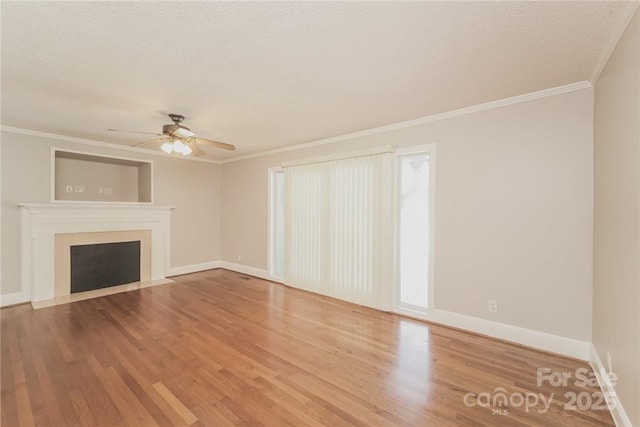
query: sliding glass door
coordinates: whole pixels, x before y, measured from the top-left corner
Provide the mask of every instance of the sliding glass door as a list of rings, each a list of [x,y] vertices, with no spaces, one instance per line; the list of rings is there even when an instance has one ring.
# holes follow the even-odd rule
[[[270,276],[291,286],[372,307],[399,311],[426,312],[433,304],[433,198],[435,155],[435,146],[430,145],[398,150],[395,155],[390,152],[368,153],[287,165],[283,168],[274,168],[269,170],[269,207],[270,215],[269,270]],[[396,172],[397,189],[396,208],[387,201],[393,200],[392,187],[394,168]],[[392,257],[393,209],[397,212],[395,233],[396,257]],[[398,273],[393,281],[392,268]],[[393,298],[393,282],[397,293]],[[394,158],[398,162],[393,169]]]

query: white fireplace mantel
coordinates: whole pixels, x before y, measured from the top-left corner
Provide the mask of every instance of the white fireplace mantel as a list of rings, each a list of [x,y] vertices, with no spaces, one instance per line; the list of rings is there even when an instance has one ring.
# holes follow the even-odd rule
[[[34,204],[25,203],[19,205],[21,209],[21,284],[22,292],[30,296],[30,301],[34,302],[52,299],[54,295],[54,283],[55,279],[54,262],[55,255],[54,244],[56,234],[71,233],[151,230],[151,280],[164,279],[170,264],[170,212],[175,207],[134,204],[106,204],[72,203]]]

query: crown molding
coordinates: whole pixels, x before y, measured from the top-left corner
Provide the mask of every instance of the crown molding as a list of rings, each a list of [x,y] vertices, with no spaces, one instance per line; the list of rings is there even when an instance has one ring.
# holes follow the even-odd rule
[[[92,140],[73,137],[32,130],[2,125],[1,124],[0,130],[6,132],[39,137],[75,143],[125,151],[135,152],[175,159],[204,162],[216,164],[220,164],[222,162],[216,160],[204,159],[191,156],[176,157],[164,153],[141,148],[110,143]]]
[[[189,156],[178,158],[184,160],[197,161],[215,164],[224,164],[285,152],[298,150],[342,141],[396,130],[461,116],[547,97],[594,87],[588,80],[565,85],[489,102],[398,123],[364,130],[299,144],[262,151],[255,153],[219,161]],[[143,153],[164,157],[177,158],[167,154],[140,148],[73,137],[7,126],[2,125],[0,130],[20,134],[35,136],[76,143],[120,150]]]
[[[341,135],[314,141],[273,149],[220,161],[221,164],[225,164],[278,153],[291,151],[329,144],[350,139],[392,131],[456,117],[533,100],[594,87],[588,80],[574,83],[516,96],[480,104],[411,120]]]
[[[640,1],[631,1],[626,5],[628,15],[623,18],[613,32],[606,49],[604,51],[591,75],[590,82],[595,86],[615,49],[635,14],[640,6]]]

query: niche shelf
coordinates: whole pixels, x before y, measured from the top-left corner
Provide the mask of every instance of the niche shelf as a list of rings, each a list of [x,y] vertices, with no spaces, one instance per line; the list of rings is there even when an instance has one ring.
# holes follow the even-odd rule
[[[142,203],[149,204],[153,202],[153,165],[151,161],[97,155],[86,153],[52,149],[52,181],[51,190],[53,202],[123,203]]]

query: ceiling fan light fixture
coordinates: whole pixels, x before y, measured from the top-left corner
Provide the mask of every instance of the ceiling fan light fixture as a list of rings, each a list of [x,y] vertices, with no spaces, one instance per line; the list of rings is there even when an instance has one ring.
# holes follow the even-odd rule
[[[169,141],[161,145],[163,146],[159,147],[165,152],[168,154],[169,154],[174,150],[173,143]]]
[[[173,149],[175,152],[182,153],[185,146],[183,142],[178,139],[175,139],[173,142]]]
[[[175,140],[170,140],[161,145],[161,149],[168,154],[174,153],[178,153],[184,155],[182,156],[187,156],[193,152],[192,148],[178,139],[173,139]]]

